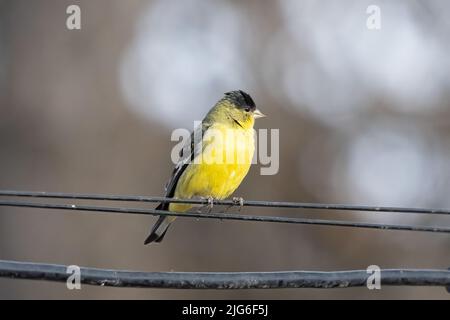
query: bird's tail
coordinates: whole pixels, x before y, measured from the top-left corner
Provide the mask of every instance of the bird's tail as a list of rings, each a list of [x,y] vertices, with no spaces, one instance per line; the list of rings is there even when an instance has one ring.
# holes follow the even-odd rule
[[[150,243],[152,242],[156,242],[158,243],[162,241],[170,225],[175,219],[175,217],[165,216],[160,216],[159,218],[153,227],[150,234],[147,238],[144,243],[145,245]],[[166,206],[163,202],[155,209],[158,210],[167,210]]]

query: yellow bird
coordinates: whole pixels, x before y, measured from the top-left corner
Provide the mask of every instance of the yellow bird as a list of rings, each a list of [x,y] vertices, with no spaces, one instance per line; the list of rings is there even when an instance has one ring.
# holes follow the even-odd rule
[[[249,170],[254,152],[254,132],[253,128],[255,119],[265,116],[256,107],[254,101],[248,94],[240,90],[226,93],[208,113],[200,125],[193,132],[189,141],[180,153],[181,159],[174,168],[171,178],[167,184],[165,197],[183,199],[204,198],[221,200],[231,195],[239,186]],[[169,226],[177,218],[170,216],[160,216],[144,243],[161,242]],[[176,212],[184,212],[193,207],[189,204],[175,203],[162,203],[155,209]]]

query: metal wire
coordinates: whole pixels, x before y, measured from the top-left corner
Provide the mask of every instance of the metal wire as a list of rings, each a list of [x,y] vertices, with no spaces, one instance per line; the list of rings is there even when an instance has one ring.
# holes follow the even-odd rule
[[[286,288],[337,288],[360,287],[367,285],[367,280],[370,275],[366,270],[336,271],[329,272],[307,271],[261,272],[143,272],[99,269],[81,267],[80,272],[80,282],[84,284],[103,286],[123,287],[158,288],[189,289],[263,289]],[[387,269],[380,271],[381,285],[398,286],[439,286],[446,287],[450,286],[450,271],[446,270],[414,269]],[[0,260],[0,277],[16,279],[27,279],[66,282],[69,276],[68,271],[68,266],[62,265],[23,262]]]
[[[246,215],[231,213],[211,213],[189,212],[170,212],[162,210],[137,208],[110,207],[69,204],[53,204],[13,201],[6,200],[0,202],[0,206],[15,207],[22,207],[48,209],[53,209],[77,211],[105,212],[114,213],[129,214],[152,215],[157,216],[161,215],[174,216],[188,218],[199,218],[227,220],[233,220],[280,223],[315,225],[361,228],[388,230],[416,231],[438,233],[450,233],[450,228],[440,227],[417,226],[390,224],[383,224],[358,222],[335,220],[296,218],[272,216]]]
[[[402,207],[378,206],[357,205],[337,204],[310,203],[296,202],[265,201],[243,200],[243,206],[258,207],[285,208],[310,209],[353,211],[378,212],[408,213],[417,214],[425,214],[450,215],[450,209]],[[120,195],[88,194],[78,193],[62,193],[46,192],[24,191],[0,190],[0,196],[28,197],[45,198],[77,199],[92,200],[122,201],[143,202],[164,202],[177,203],[200,204],[208,204],[208,199],[178,199],[159,197]],[[232,200],[214,200],[214,204],[219,205],[236,205],[236,202]]]
[[[232,273],[216,272],[144,272],[81,268],[81,283],[92,285],[123,287],[167,288],[186,289],[248,289],[291,288],[340,288],[366,286],[369,275],[366,270],[356,270],[329,272],[309,271],[261,272],[236,272]],[[403,225],[317,219],[235,214],[223,212],[215,213],[193,212],[170,212],[156,209],[85,205],[79,204],[59,204],[6,200],[0,200],[0,206],[66,210],[72,211],[151,215],[164,215],[191,218],[198,218],[298,224],[393,230],[416,231],[450,234],[450,228],[442,227]],[[387,207],[286,202],[256,201],[244,201],[243,206],[280,208],[315,209],[378,212],[433,214],[448,215],[450,210],[442,209]],[[149,202],[170,202],[208,205],[208,199],[174,199],[158,197],[111,195],[59,193],[0,190],[0,196],[11,197],[53,198],[59,199],[116,201]],[[59,265],[0,260],[0,278],[44,280],[66,282],[68,277],[67,266]],[[441,286],[450,288],[450,271],[446,270],[381,269],[381,285],[432,286]],[[213,201],[219,205],[236,205],[235,200]]]

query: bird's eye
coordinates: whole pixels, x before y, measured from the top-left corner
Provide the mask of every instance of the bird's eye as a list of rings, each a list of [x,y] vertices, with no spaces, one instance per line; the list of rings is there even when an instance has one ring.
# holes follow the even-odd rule
[[[245,108],[245,110],[246,112],[250,112],[250,108]]]

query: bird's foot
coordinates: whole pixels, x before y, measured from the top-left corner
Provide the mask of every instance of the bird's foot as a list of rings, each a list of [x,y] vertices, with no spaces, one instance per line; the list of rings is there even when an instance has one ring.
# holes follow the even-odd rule
[[[208,203],[207,205],[208,209],[208,213],[211,212],[212,208],[213,210],[214,202],[214,198],[212,197],[208,197],[207,199]]]
[[[244,205],[244,199],[241,197],[233,197],[232,200],[234,204],[235,205],[239,205],[241,209]]]
[[[206,198],[208,204],[200,206],[197,211],[197,213],[209,213],[212,211],[214,204],[214,198],[212,197],[202,197],[201,199],[205,200]],[[205,212],[202,211],[206,210],[205,211]]]
[[[233,204],[232,204],[225,209],[225,213],[226,212],[231,208],[235,206],[239,206],[239,207],[238,211],[239,213],[244,205],[244,199],[241,197],[233,197],[232,200]]]

